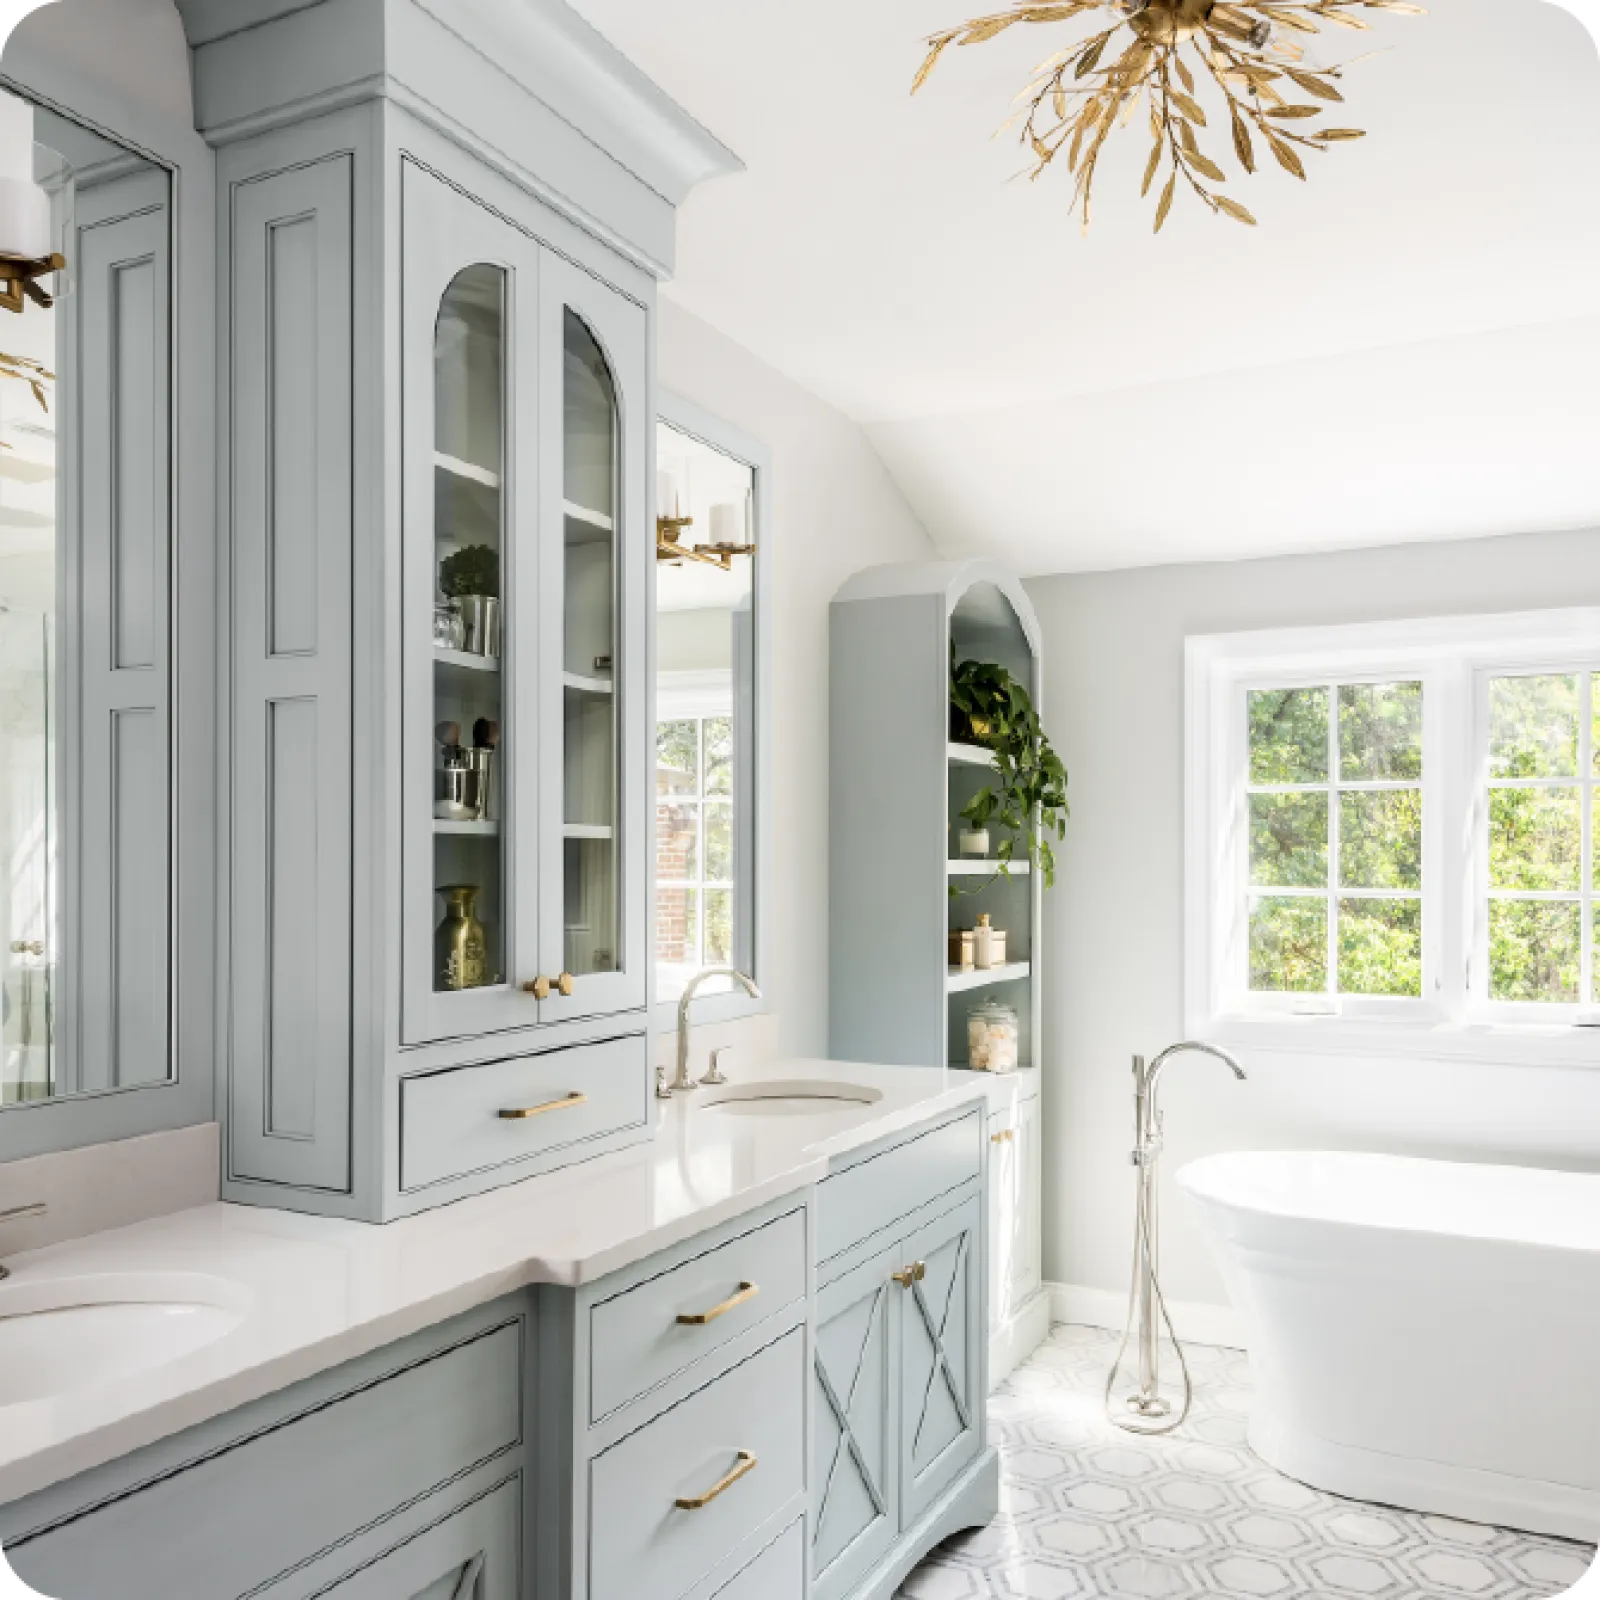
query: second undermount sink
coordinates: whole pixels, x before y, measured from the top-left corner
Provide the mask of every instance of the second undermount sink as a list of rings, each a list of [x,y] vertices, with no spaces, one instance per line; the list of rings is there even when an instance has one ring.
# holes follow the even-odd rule
[[[796,1079],[761,1082],[732,1083],[704,1088],[697,1100],[701,1109],[722,1115],[761,1117],[786,1116],[816,1116],[855,1110],[882,1101],[882,1090],[841,1080]]]
[[[26,1278],[0,1284],[0,1407],[88,1389],[175,1361],[224,1337],[241,1323],[249,1298],[237,1285],[208,1275],[189,1273],[107,1273],[33,1280]]]

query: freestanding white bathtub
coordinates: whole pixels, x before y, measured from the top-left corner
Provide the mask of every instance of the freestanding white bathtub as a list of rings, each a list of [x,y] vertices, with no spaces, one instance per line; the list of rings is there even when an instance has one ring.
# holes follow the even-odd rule
[[[1246,1330],[1255,1392],[1249,1439],[1259,1456],[1292,1477],[1340,1495],[1593,1542],[1600,1539],[1600,1176],[1339,1153],[1241,1153],[1206,1158],[1181,1169],[1176,1180],[1199,1207],[1217,1249],[1229,1294]]]

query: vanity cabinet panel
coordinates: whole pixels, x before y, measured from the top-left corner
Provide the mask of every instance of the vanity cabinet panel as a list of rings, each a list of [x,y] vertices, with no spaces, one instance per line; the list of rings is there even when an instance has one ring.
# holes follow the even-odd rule
[[[68,580],[66,693],[72,706],[61,753],[67,835],[78,847],[62,852],[65,1004],[57,1008],[61,1058],[75,1071],[71,1090],[82,1093],[159,1083],[168,1077],[171,904],[169,683],[171,602],[169,341],[170,219],[164,178],[142,172],[88,187],[78,205],[77,309],[80,540]]]
[[[902,1292],[900,1325],[901,1355],[900,1485],[903,1523],[919,1517],[983,1447],[985,1421],[982,1211],[976,1197],[908,1237],[902,1248],[915,1275]]]
[[[978,1178],[982,1170],[984,1129],[982,1113],[975,1107],[970,1113],[875,1154],[825,1179],[818,1189],[818,1261],[826,1262],[930,1202]]]
[[[371,1565],[321,1592],[328,1600],[525,1600],[521,1561],[522,1481],[515,1477],[376,1560]]]
[[[589,1600],[673,1600],[727,1558],[804,1491],[806,1485],[804,1387],[807,1338],[798,1327],[593,1459],[589,1469]]]
[[[805,1558],[804,1521],[794,1523],[758,1557],[727,1585],[715,1591],[712,1600],[807,1600]]]
[[[1015,1314],[1043,1290],[1042,1244],[1043,1129],[1039,1096],[1022,1101],[1017,1112],[1015,1146],[1016,1221],[1013,1264],[1008,1314]]]
[[[817,1293],[813,1375],[813,1600],[841,1600],[891,1550],[899,1536],[900,1404],[898,1332],[895,1301],[901,1291],[891,1276],[905,1264],[899,1248],[869,1259]]]
[[[17,1509],[15,1521],[43,1517],[41,1531],[7,1545],[7,1558],[24,1581],[60,1600],[235,1600],[423,1500],[487,1461],[503,1460],[509,1472],[521,1469],[525,1318],[503,1311],[498,1323],[478,1312],[467,1321],[492,1324],[476,1334],[428,1334],[355,1365],[345,1382],[328,1395],[322,1379],[172,1441],[39,1498]],[[66,1496],[88,1506],[77,1515],[52,1516],[49,1503]],[[393,1371],[397,1352],[411,1364]],[[489,1588],[485,1595],[513,1594],[511,1589]]]
[[[352,158],[345,153],[231,186],[229,197],[231,430],[228,447],[231,488],[232,808],[228,1151],[232,1177],[342,1193],[351,1187],[352,965]]]
[[[590,1422],[596,1422],[681,1371],[706,1358],[780,1310],[804,1299],[807,1289],[805,1212],[798,1210],[735,1237],[671,1269],[598,1302],[590,1309]]]
[[[406,1078],[401,1085],[401,1187],[408,1191],[474,1172],[515,1168],[649,1121],[649,1098],[646,1086],[648,1042],[643,1035],[595,1045],[552,1051],[545,1054]]]

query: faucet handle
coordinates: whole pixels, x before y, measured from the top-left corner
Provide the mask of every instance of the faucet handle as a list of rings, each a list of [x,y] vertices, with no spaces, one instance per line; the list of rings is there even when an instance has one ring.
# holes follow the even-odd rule
[[[725,1084],[729,1081],[721,1069],[722,1058],[733,1050],[734,1046],[723,1046],[712,1050],[709,1069],[699,1081],[702,1086],[717,1086]]]

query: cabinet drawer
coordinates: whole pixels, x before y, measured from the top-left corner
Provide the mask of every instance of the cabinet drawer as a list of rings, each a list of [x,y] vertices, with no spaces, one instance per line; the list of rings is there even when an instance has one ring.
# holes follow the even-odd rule
[[[520,1441],[521,1323],[505,1325],[381,1382],[233,1446],[6,1551],[18,1575],[42,1593],[68,1600],[234,1600]]]
[[[796,1210],[595,1305],[590,1312],[591,1371],[590,1418],[594,1422],[730,1341],[783,1307],[804,1297],[806,1290],[806,1234],[804,1213]],[[710,1316],[702,1323],[683,1323],[680,1317]]]
[[[525,1161],[590,1140],[644,1125],[648,1116],[647,1043],[643,1035],[409,1078],[401,1082],[401,1189],[411,1191],[464,1175]]]
[[[590,1465],[589,1600],[674,1600],[803,1492],[805,1481],[804,1372],[805,1332],[798,1328],[597,1457]],[[680,1508],[677,1500],[706,1496],[741,1464],[740,1451],[754,1457],[755,1465],[698,1509]]]
[[[970,1114],[893,1147],[824,1180],[818,1190],[818,1261],[828,1260],[926,1204],[978,1177],[981,1167],[984,1130],[982,1107],[975,1107]]]
[[[713,1600],[805,1600],[804,1522],[797,1521],[734,1579],[715,1593]]]

